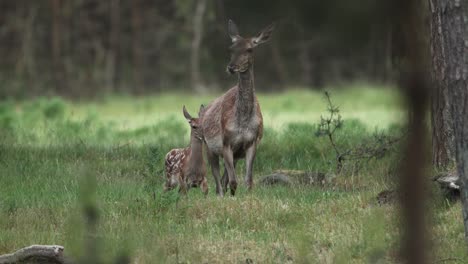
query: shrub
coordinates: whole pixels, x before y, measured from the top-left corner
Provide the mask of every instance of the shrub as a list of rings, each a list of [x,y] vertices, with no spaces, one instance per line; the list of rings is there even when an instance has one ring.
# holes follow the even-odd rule
[[[4,102],[0,103],[0,133],[1,137],[0,139],[0,143],[7,142],[12,142],[15,137],[15,133],[14,132],[16,124],[18,121],[18,117],[14,109],[14,105],[12,102],[6,101],[8,102]]]
[[[66,106],[65,102],[61,99],[57,97],[54,97],[48,101],[44,102],[42,110],[44,115],[47,119],[61,119],[63,118],[65,114]]]

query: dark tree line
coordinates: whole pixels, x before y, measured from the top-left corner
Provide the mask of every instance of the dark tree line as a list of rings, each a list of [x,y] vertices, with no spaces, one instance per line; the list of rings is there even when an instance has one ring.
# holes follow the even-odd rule
[[[233,82],[224,72],[228,58],[229,39],[226,33],[226,21],[230,18],[235,20],[244,34],[256,34],[251,30],[267,25],[273,20],[277,22],[276,36],[267,48],[255,56],[262,67],[257,70],[262,77],[257,80],[259,90],[275,90],[290,85],[317,87],[336,82],[355,80],[364,80],[387,82],[394,80],[392,60],[396,44],[394,33],[398,30],[380,18],[380,11],[386,8],[365,0],[358,6],[349,4],[347,0],[319,1],[257,1],[199,0],[193,1],[169,0],[46,0],[40,1],[18,0],[16,1],[0,1],[0,96],[20,97],[44,94],[57,94],[73,97],[92,96],[100,93],[117,92],[140,94],[177,89],[193,89],[198,92],[227,86]]]

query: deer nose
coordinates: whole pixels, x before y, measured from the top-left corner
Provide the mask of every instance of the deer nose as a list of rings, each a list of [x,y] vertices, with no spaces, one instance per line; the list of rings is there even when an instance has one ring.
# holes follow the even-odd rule
[[[235,72],[234,67],[235,66],[229,65],[227,67],[227,72],[231,74],[233,74]]]

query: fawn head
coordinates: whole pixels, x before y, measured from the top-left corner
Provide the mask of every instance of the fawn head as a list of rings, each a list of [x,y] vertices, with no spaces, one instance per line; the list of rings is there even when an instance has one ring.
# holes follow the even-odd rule
[[[192,117],[187,111],[185,105],[183,107],[183,112],[184,116],[187,120],[191,127],[191,136],[193,136],[198,139],[201,140],[203,139],[203,136],[201,124],[201,118],[199,118],[203,113],[205,109],[204,110],[204,105],[201,105],[198,113],[199,117],[195,118]]]
[[[246,72],[250,68],[253,63],[253,49],[259,45],[268,41],[271,37],[272,32],[275,26],[274,23],[271,24],[261,31],[256,35],[254,37],[244,38],[240,36],[237,27],[233,21],[229,19],[228,26],[228,33],[232,41],[232,46],[230,47],[231,55],[231,59],[227,67],[227,72],[231,74],[238,72]]]

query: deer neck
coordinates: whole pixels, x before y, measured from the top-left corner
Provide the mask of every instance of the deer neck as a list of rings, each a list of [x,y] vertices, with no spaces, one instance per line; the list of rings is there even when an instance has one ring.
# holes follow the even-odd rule
[[[189,167],[192,172],[198,171],[198,168],[201,168],[203,163],[203,152],[202,154],[203,147],[203,143],[202,139],[196,136],[192,133],[191,136],[191,141],[190,148],[191,146],[190,158]]]
[[[236,119],[238,124],[244,124],[249,121],[253,114],[254,106],[255,103],[254,98],[255,94],[254,82],[253,65],[251,65],[247,71],[239,73],[238,92],[236,103]]]

